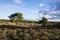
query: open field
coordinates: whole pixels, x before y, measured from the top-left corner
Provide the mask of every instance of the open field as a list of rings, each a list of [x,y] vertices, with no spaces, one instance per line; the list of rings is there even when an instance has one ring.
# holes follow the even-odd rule
[[[44,27],[24,27],[16,26],[4,25],[0,25],[0,40],[60,40],[60,29],[56,28],[52,28]]]
[[[0,40],[60,40],[60,0],[0,0]]]

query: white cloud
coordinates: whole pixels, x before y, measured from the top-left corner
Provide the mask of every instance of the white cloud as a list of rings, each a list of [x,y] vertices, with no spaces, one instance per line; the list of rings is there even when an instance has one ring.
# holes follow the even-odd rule
[[[56,12],[57,11],[53,11],[54,15]]]
[[[49,20],[49,21],[58,22],[60,22],[60,19],[52,19],[54,20],[50,19]]]
[[[38,6],[43,7],[45,5],[42,3]]]
[[[59,14],[60,12],[60,11],[50,11],[49,13],[55,14]]]
[[[14,0],[15,3],[22,3],[22,0]]]
[[[53,17],[49,15],[45,15],[46,18],[51,18]]]
[[[41,13],[40,16],[40,17],[51,18],[53,17],[49,15],[45,15]]]
[[[22,0],[14,0],[15,5],[16,4],[20,4],[20,6],[25,7],[26,6],[25,2],[24,4]]]

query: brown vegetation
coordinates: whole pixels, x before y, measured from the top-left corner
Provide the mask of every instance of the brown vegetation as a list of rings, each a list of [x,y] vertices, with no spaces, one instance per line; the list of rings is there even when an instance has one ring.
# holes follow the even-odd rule
[[[14,26],[4,25],[0,25],[0,40],[60,40],[60,29],[55,29],[57,28],[51,29],[43,28],[42,30],[41,27],[35,27],[37,28],[33,27],[28,28],[30,27],[24,27]]]

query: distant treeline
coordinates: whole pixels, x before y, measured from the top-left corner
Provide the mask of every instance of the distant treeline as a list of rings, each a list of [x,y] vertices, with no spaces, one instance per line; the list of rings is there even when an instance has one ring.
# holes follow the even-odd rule
[[[25,20],[22,22],[27,23],[25,22],[29,23],[33,23],[31,22],[35,23],[39,23],[39,21],[31,21]],[[0,19],[0,22],[11,22],[11,20],[4,19]],[[60,22],[50,22],[52,21],[48,22],[49,23],[60,23]]]

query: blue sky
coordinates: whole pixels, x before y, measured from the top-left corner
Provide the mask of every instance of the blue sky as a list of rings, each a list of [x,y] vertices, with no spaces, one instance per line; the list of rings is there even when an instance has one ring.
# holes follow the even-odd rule
[[[24,14],[23,15],[24,19],[29,20],[38,20],[42,18],[40,17],[45,17],[50,21],[60,21],[60,0],[52,0],[54,1],[50,0],[0,0],[0,19],[9,19],[8,16],[16,12],[20,12]]]

